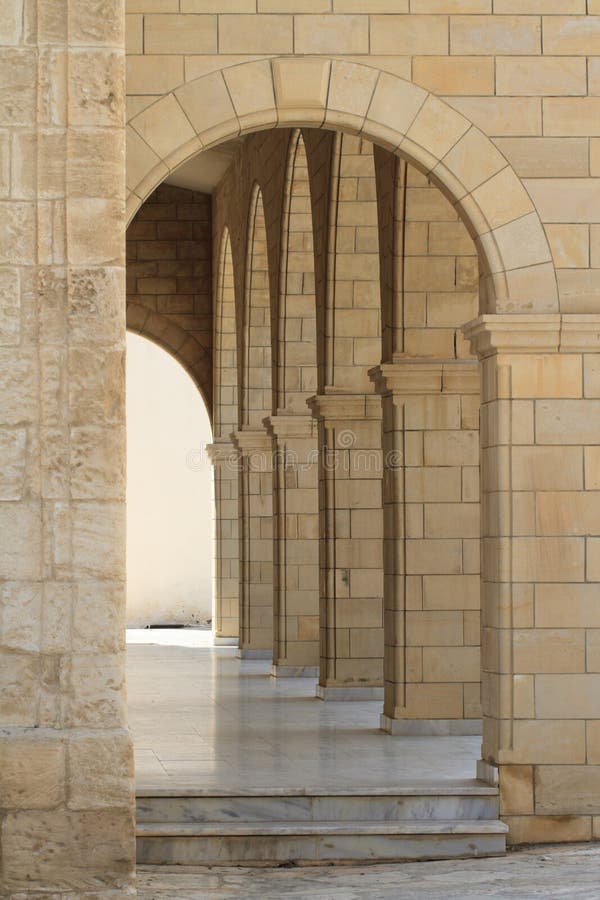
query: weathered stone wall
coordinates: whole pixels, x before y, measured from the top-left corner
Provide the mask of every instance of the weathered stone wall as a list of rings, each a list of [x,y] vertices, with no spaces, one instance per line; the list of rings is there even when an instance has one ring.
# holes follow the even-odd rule
[[[212,247],[211,196],[164,183],[149,197],[127,229],[127,328],[160,344],[179,361],[197,384],[212,418],[213,377],[212,332]]]
[[[0,29],[3,51],[0,100],[1,185],[0,248],[0,818],[1,837],[0,892],[5,897],[52,895],[114,898],[134,894],[133,760],[126,722],[124,682],[124,489],[125,222],[124,217],[124,58],[121,3],[104,4],[103,12],[85,0],[62,0],[26,5],[15,1],[3,5]]]

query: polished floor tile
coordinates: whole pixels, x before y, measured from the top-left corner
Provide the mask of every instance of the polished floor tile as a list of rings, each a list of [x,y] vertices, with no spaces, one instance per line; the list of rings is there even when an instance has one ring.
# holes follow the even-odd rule
[[[380,701],[340,702],[316,700],[314,678],[272,678],[268,661],[238,660],[234,649],[211,647],[209,633],[195,630],[128,632],[128,681],[129,719],[135,742],[138,789],[203,789],[244,790],[256,788],[356,790],[366,788],[467,781],[474,778],[481,737],[392,737],[379,730]]]

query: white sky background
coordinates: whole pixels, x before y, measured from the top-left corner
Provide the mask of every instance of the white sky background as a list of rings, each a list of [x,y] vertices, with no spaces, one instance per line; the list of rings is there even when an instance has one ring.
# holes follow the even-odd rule
[[[127,333],[127,626],[180,622],[187,623],[204,622],[212,616],[212,579],[211,574],[212,534],[211,465],[205,454],[197,451],[212,440],[209,418],[200,393],[181,365],[165,351],[143,337]],[[192,451],[192,465],[187,461]]]

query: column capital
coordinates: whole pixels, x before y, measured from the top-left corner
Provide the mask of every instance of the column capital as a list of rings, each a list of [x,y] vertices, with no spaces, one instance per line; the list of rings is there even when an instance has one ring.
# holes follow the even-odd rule
[[[490,315],[480,316],[463,326],[462,331],[474,351],[481,358],[505,353],[510,354],[574,352],[600,352],[600,315],[593,314],[505,315]]]
[[[272,436],[264,429],[259,429],[254,428],[239,430],[231,433],[231,438],[234,448],[243,455],[248,455],[257,452],[270,452],[272,449]]]
[[[265,418],[263,421],[269,435],[282,438],[309,438],[316,435],[316,423],[314,419],[307,410],[307,414],[297,415],[275,415]]]
[[[414,396],[448,394],[479,394],[480,388],[477,360],[440,360],[405,358],[396,358],[393,362],[380,364],[368,372],[378,394],[382,396],[397,395],[405,395]]]
[[[328,393],[313,396],[306,401],[315,419],[348,421],[357,420],[379,420],[382,415],[380,398],[374,394],[356,394]]]
[[[205,449],[208,457],[212,464],[216,466],[216,465],[228,462],[236,453],[236,449],[231,441],[218,440],[210,444],[206,444]]]

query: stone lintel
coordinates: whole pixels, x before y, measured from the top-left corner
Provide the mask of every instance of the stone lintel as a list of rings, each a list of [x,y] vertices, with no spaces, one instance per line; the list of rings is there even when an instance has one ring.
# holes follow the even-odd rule
[[[479,394],[480,390],[479,368],[477,360],[438,360],[406,358],[397,357],[392,363],[385,363],[370,370],[369,375],[377,391],[381,396],[398,395],[416,396],[444,394]]]
[[[380,420],[382,416],[381,401],[377,395],[367,394],[331,394],[316,395],[307,400],[307,404],[315,418],[323,421],[332,422],[338,421],[342,422],[372,420]]]
[[[474,351],[481,359],[497,354],[600,352],[600,314],[507,315],[483,315],[463,326],[462,331]]]

